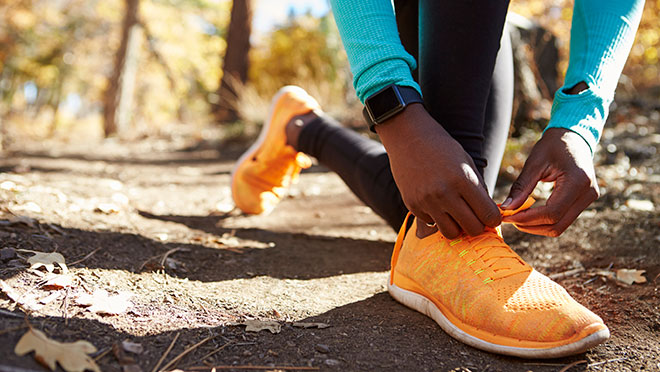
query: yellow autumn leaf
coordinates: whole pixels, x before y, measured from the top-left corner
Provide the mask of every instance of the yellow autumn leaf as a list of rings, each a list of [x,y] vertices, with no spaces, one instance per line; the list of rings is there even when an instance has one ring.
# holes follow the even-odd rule
[[[55,371],[57,362],[66,372],[81,372],[88,370],[100,372],[98,365],[87,355],[98,351],[91,343],[81,340],[71,343],[63,343],[50,339],[41,331],[34,329],[30,329],[21,338],[16,345],[14,351],[19,357],[33,351],[35,352],[34,358],[41,364]]]

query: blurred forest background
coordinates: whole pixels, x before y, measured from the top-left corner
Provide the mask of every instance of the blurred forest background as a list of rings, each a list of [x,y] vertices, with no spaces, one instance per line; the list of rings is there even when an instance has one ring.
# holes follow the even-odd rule
[[[205,129],[222,127],[227,135],[244,134],[246,128],[256,127],[263,121],[271,95],[280,87],[287,84],[301,85],[320,100],[324,108],[341,121],[350,125],[360,126],[360,106],[354,94],[346,56],[330,12],[320,17],[292,12],[286,21],[265,32],[254,33],[253,16],[259,1],[235,0],[2,0],[0,6],[0,133],[5,147],[24,139],[99,140],[110,135],[129,140],[166,134],[178,128],[201,135]],[[545,30],[536,37],[546,43],[551,39],[557,55],[555,80],[535,92],[523,89],[522,95],[539,95],[533,101],[534,109],[526,108],[523,115],[516,115],[516,120],[547,121],[549,101],[567,66],[572,0],[519,0],[512,2],[511,9]],[[622,79],[628,96],[660,87],[660,0],[647,0],[641,26]],[[517,61],[539,60],[533,45],[520,50],[532,56],[518,56]],[[530,73],[538,75],[537,67],[532,66]]]

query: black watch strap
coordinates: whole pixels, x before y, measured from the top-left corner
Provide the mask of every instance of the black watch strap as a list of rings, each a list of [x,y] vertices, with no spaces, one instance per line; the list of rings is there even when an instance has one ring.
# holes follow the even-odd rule
[[[422,97],[416,89],[409,87],[392,84],[385,87],[372,95],[365,100],[365,106],[363,110],[363,115],[371,131],[375,133],[375,126],[394,116],[405,109],[406,106],[413,103],[423,103]]]

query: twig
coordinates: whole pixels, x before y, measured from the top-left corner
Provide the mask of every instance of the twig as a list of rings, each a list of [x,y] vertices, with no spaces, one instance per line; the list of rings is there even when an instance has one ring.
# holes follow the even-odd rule
[[[617,358],[594,363],[588,364],[587,368],[588,367],[590,367],[604,364],[612,362],[620,361],[630,359],[627,357],[623,357],[621,358]]]
[[[599,278],[599,276],[595,276],[590,279],[584,282],[583,285],[589,284],[589,283],[593,282]]]
[[[171,343],[167,349],[161,357],[155,366],[152,370],[152,372],[157,372],[160,366],[169,353],[170,352],[179,336],[179,333],[177,333]]]
[[[215,337],[216,336],[209,336],[196,344],[184,350],[184,351],[174,358],[163,367],[162,370],[166,370],[170,367],[174,365],[176,363],[186,355],[201,345]]]
[[[113,350],[109,347],[107,348],[94,358],[95,363],[97,361],[98,361]]]
[[[68,302],[70,290],[71,289],[67,288],[64,300],[63,301],[63,305],[64,309],[63,310],[63,314],[65,321],[65,325],[68,325],[68,319],[69,321],[68,312],[68,308],[69,300]]]
[[[182,248],[178,247],[167,251],[163,256],[160,263],[161,266],[164,266],[166,260],[168,256],[178,251],[185,250]]]
[[[587,363],[589,362],[586,360],[578,360],[580,361],[576,361],[568,365],[567,365],[558,372],[564,372],[568,371],[571,368],[577,365]]]
[[[21,318],[21,319],[24,318],[24,315],[17,314],[12,312],[0,309],[0,314],[5,315],[10,317]]]
[[[225,348],[230,345],[233,341],[229,340],[231,341],[229,341],[217,349],[209,353],[200,359],[201,363],[202,362],[211,356],[217,353]]]
[[[163,254],[156,255],[151,257],[144,262],[140,267],[138,270],[142,270],[149,262],[162,256],[162,258],[160,264],[162,266],[164,266],[165,261],[168,256],[178,251],[188,250],[187,249],[179,247],[177,247],[169,250]]]
[[[552,274],[548,276],[550,279],[557,280],[566,278],[582,272],[586,270],[583,268],[575,268],[577,269],[573,269],[558,273]]]
[[[101,246],[91,252],[85,256],[83,258],[68,264],[68,266],[72,266],[80,263],[88,259],[97,252],[103,248],[103,246]]]
[[[319,367],[308,367],[286,366],[252,366],[246,365],[242,366],[222,365],[210,366],[212,367],[200,366],[186,368],[189,370],[194,370],[219,369],[233,369],[256,370],[264,369],[267,370],[319,370]]]

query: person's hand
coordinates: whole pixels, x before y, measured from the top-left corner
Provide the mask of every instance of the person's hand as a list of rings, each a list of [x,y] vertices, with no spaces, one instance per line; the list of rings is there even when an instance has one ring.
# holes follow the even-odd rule
[[[539,181],[550,182],[555,182],[554,190],[544,206],[523,211],[512,216],[504,217],[503,222],[514,223],[519,230],[533,234],[557,237],[565,231],[585,208],[599,197],[599,192],[589,145],[579,135],[566,129],[552,128],[546,131],[540,140],[536,143],[524,165],[522,172],[512,186],[508,197],[501,206],[504,209],[516,209],[522,204],[534,189]]]
[[[388,152],[392,172],[405,204],[414,215],[426,223],[435,223],[443,235],[450,239],[456,238],[463,231],[473,236],[482,233],[485,226],[495,227],[501,223],[501,217],[497,206],[489,196],[483,181],[470,157],[463,149],[426,111],[421,104],[412,104],[402,112],[375,128]]]

